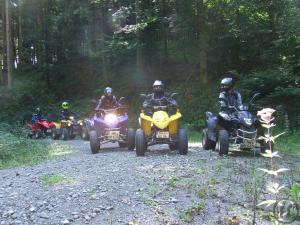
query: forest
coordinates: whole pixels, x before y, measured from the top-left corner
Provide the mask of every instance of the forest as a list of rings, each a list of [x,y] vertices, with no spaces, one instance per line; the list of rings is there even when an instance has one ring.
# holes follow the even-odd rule
[[[209,225],[236,225],[299,224],[300,194],[300,112],[300,0],[64,0],[0,0],[0,224],[52,224],[169,225],[198,224]],[[115,142],[119,147],[109,145],[100,150],[100,135],[91,128],[88,139],[76,139],[56,138],[55,130],[51,130],[52,139],[36,140],[28,135],[28,124],[36,108],[40,108],[49,121],[58,122],[58,112],[65,101],[82,121],[95,115],[95,104],[102,95],[106,87],[111,87],[117,98],[124,97],[129,119],[125,143]],[[255,145],[260,141],[260,154],[250,154],[246,151],[228,152],[230,135],[236,135],[223,129],[219,129],[214,144],[204,142],[208,111],[216,114],[220,111],[219,100],[221,80],[226,77],[234,78],[235,89],[241,93],[243,103],[247,104],[254,95],[259,93],[251,112],[260,119],[259,128],[255,130]],[[140,119],[143,100],[140,94],[151,94],[154,80],[161,80],[167,93],[177,93],[176,99],[180,105],[174,115],[180,115],[180,129],[174,125],[172,129],[178,132],[172,135],[170,126],[157,131],[152,122],[148,132],[162,132],[161,139],[171,141],[151,143]],[[293,216],[280,217],[281,203],[293,210]],[[168,149],[163,146],[146,149],[152,144],[169,144]],[[226,139],[227,153],[220,143]],[[134,148],[137,155],[146,157],[133,157]],[[92,147],[92,140],[96,140],[96,146]],[[129,132],[132,137],[129,148]]]
[[[133,112],[139,111],[140,104],[138,94],[146,91],[151,92],[152,84],[155,79],[164,80],[167,90],[179,93],[180,103],[185,114],[185,121],[197,128],[204,126],[204,112],[208,110],[217,110],[217,97],[220,90],[220,79],[229,75],[235,79],[237,88],[242,94],[244,101],[257,92],[261,93],[260,104],[278,108],[280,113],[286,115],[290,129],[297,129],[300,125],[298,105],[300,98],[299,80],[300,72],[300,26],[299,0],[269,0],[265,1],[225,0],[163,0],[127,1],[91,0],[82,2],[78,1],[38,0],[1,0],[0,38],[1,78],[1,120],[14,121],[22,119],[25,113],[31,112],[37,105],[48,111],[55,111],[62,100],[70,100],[74,107],[79,107],[84,113],[90,110],[87,106],[92,98],[96,98],[101,95],[105,86],[113,86],[116,95],[127,97]]]

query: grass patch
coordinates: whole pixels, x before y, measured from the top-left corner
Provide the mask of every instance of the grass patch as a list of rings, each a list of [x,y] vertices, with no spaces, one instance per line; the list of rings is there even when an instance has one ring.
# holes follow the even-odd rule
[[[198,190],[197,194],[200,199],[202,199],[206,198],[207,194],[207,191],[205,187],[200,187]]]
[[[286,153],[288,154],[300,156],[300,131],[296,131],[290,134],[285,134],[277,139],[275,145],[275,150],[280,150],[278,151]]]
[[[72,153],[72,150],[67,146],[59,144],[47,139],[43,140],[32,140],[26,138],[26,131],[19,128],[20,130],[15,131],[15,134],[10,131],[6,125],[7,129],[5,129],[5,125],[0,124],[0,169],[9,168],[28,165],[34,165],[46,160],[57,158],[58,156],[65,155]]]
[[[169,187],[174,188],[175,187],[178,180],[178,178],[173,176],[169,179],[169,180],[167,184],[168,186]]]
[[[195,216],[200,214],[199,213],[205,208],[203,207],[205,207],[203,203],[200,203],[196,205],[181,212],[180,217],[183,220],[187,223],[192,223]]]
[[[41,179],[44,185],[47,186],[61,185],[70,184],[74,182],[73,178],[67,177],[61,174],[57,173],[58,174],[51,174],[53,175],[46,174],[41,177]]]

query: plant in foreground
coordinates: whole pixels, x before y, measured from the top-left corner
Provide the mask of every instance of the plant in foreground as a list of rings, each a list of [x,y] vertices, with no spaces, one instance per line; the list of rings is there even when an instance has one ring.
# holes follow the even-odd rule
[[[279,134],[275,136],[272,136],[271,129],[276,126],[273,122],[275,118],[274,115],[275,110],[273,109],[267,108],[257,112],[257,114],[263,127],[266,129],[265,135],[261,137],[267,145],[267,150],[262,155],[270,159],[270,168],[266,169],[267,168],[258,168],[262,171],[267,175],[271,176],[271,181],[268,183],[266,188],[268,193],[273,197],[258,204],[257,206],[262,206],[264,205],[268,207],[273,206],[273,212],[275,219],[274,224],[284,223],[289,222],[293,222],[297,218],[298,212],[298,206],[294,202],[287,200],[282,200],[280,197],[281,191],[286,188],[284,185],[280,185],[278,181],[278,174],[290,170],[286,168],[282,168],[276,169],[274,159],[280,157],[278,152],[274,151],[273,146],[276,139],[284,133]]]

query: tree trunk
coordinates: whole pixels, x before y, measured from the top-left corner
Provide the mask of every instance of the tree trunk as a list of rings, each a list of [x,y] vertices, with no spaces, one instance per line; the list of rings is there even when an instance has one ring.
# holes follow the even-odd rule
[[[50,73],[49,69],[50,59],[49,47],[50,49],[49,42],[49,18],[49,4],[47,0],[46,3],[44,14],[44,42],[45,54],[44,58],[45,62],[45,78],[47,85],[47,86],[49,90],[51,86],[50,79]]]
[[[204,2],[203,0],[198,0],[198,7],[199,27],[199,32],[200,52],[199,56],[200,68],[200,80],[202,84],[207,84],[208,79],[207,70],[207,57],[208,41],[206,27],[206,12]]]
[[[12,78],[13,80],[12,74],[13,66],[12,68],[13,63],[12,61],[12,57],[11,34],[11,29],[9,4],[10,3],[9,0],[6,0],[5,4],[6,18],[6,36],[7,62],[7,85],[10,89],[12,86]]]
[[[2,79],[3,85],[7,85],[7,62],[6,53],[7,49],[6,38],[6,9],[5,5],[6,5],[4,1],[3,0],[2,13],[2,18],[3,24],[2,22],[3,30],[3,47],[2,51],[3,63],[3,75]]]
[[[137,43],[136,60],[137,68],[140,70],[144,69],[143,68],[143,59],[141,43],[141,33],[138,29],[137,34]],[[135,0],[136,14],[136,24],[137,26],[140,22],[141,13],[140,10],[140,0]]]
[[[102,2],[101,11],[101,20],[100,37],[100,46],[101,52],[102,70],[102,75],[104,78],[107,84],[109,81],[108,77],[107,68],[106,55],[104,50],[105,42],[105,24],[106,18],[105,7],[103,3]]]
[[[21,4],[23,3],[19,2],[18,9],[18,53],[17,53],[19,61],[18,63],[21,64],[23,60],[22,58],[23,44],[22,27],[22,8]]]

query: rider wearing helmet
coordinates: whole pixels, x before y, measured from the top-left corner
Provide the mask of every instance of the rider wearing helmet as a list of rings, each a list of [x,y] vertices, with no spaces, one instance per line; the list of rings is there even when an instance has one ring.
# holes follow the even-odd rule
[[[232,108],[240,108],[238,107],[242,106],[242,98],[240,93],[234,89],[234,82],[233,78],[229,77],[227,77],[221,80],[221,92],[219,95],[219,102],[221,111],[228,112],[230,112]]]
[[[120,106],[119,101],[118,103],[117,99],[113,94],[113,89],[110,87],[106,87],[104,90],[104,95],[102,95],[95,110],[97,111],[101,109],[111,109],[116,108]]]
[[[150,107],[157,106],[170,105],[174,107],[177,107],[177,102],[173,99],[167,98],[167,95],[164,90],[164,85],[162,81],[158,80],[156,80],[153,84],[153,93],[149,95],[148,95],[143,104],[143,108],[147,109],[148,108],[152,108]]]
[[[61,108],[59,112],[60,118],[62,120],[70,119],[68,118],[73,114],[70,110],[69,107],[69,103],[67,102],[63,102],[61,105],[62,108]]]
[[[35,123],[39,121],[45,117],[42,115],[42,112],[40,108],[38,106],[35,110],[35,112],[32,116],[32,122]]]

